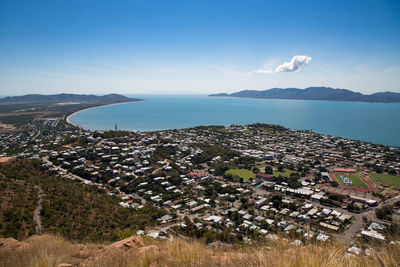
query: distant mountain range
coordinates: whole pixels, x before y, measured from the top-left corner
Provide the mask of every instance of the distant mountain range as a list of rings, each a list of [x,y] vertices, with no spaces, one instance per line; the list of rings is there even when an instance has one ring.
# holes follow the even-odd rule
[[[264,99],[284,99],[307,100],[319,100],[342,101],[367,102],[374,102],[393,103],[400,102],[400,93],[388,92],[382,92],[366,95],[346,89],[337,89],[326,87],[310,87],[305,89],[293,88],[288,88],[284,89],[280,88],[274,88],[266,90],[245,90],[230,94],[224,93],[208,95],[210,96],[225,97],[259,98]]]
[[[131,98],[118,94],[110,94],[102,96],[92,95],[70,94],[66,94],[62,94],[48,95],[35,94],[31,94],[20,96],[16,96],[0,98],[0,103],[48,103],[52,102],[56,103],[73,102],[98,103],[111,103],[122,102],[139,101],[142,99]]]

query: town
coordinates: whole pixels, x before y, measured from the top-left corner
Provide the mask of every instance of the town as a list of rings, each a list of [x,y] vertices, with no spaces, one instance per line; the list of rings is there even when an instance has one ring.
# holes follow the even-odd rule
[[[299,246],[305,242],[328,242],[332,240],[339,240],[351,245],[350,250],[359,254],[358,242],[397,242],[392,235],[400,221],[400,153],[398,149],[314,133],[310,131],[290,130],[280,126],[264,124],[200,127],[150,132],[106,131],[89,131],[74,126],[61,119],[34,120],[25,131],[2,133],[0,137],[0,155],[4,161],[15,157],[38,161],[61,179],[73,180],[105,190],[108,195],[120,199],[119,205],[127,209],[140,210],[147,203],[165,210],[166,214],[160,217],[156,226],[151,229],[139,229],[138,234],[150,233],[154,237],[174,235],[205,238],[207,242],[251,242],[260,238],[275,239],[288,236]]]

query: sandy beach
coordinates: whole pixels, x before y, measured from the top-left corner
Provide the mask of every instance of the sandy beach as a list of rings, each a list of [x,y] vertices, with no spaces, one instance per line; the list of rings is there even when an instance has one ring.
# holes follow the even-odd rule
[[[92,109],[106,106],[118,105],[132,102],[142,101],[144,100],[135,100],[137,101],[132,101],[117,103],[108,104],[104,105],[101,105],[93,107],[87,108],[80,110],[77,111],[67,116],[65,119],[66,122],[72,125],[76,126],[78,126],[70,122],[70,118],[78,113],[83,111]]]

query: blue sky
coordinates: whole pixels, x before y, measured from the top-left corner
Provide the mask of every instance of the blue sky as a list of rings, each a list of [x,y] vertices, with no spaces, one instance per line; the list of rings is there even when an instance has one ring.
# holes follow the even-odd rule
[[[181,1],[163,1],[141,0],[136,1],[68,0],[34,1],[0,0],[0,95],[14,95],[30,93],[103,93],[116,92],[123,93],[204,94],[218,92],[232,92],[245,89],[266,89],[274,87],[290,87],[327,86],[349,89],[365,93],[381,91],[400,91],[400,1],[350,1],[250,1],[209,1],[203,0]]]

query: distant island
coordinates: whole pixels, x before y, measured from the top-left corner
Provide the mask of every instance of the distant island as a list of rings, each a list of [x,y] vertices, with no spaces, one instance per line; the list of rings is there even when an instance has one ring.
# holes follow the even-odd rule
[[[361,93],[345,89],[336,89],[328,87],[309,87],[304,89],[294,88],[288,88],[284,89],[280,88],[275,88],[264,90],[245,90],[230,94],[225,93],[211,94],[208,96],[221,97],[238,97],[249,98],[272,99],[282,99],[305,100],[318,100],[341,101],[368,102],[395,103],[400,102],[400,93],[390,92],[381,92],[368,95],[365,95]]]

